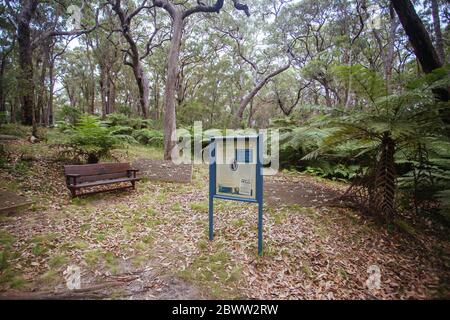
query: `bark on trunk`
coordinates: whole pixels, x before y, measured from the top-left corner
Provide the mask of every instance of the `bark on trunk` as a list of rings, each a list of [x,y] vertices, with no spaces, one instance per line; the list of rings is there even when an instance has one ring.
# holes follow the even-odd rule
[[[89,66],[90,72],[90,76],[91,78],[89,82],[90,90],[90,100],[88,104],[88,113],[92,115],[95,113],[95,99],[96,85],[94,80],[95,78],[95,68],[91,55],[91,48],[90,41],[87,41],[86,45],[86,49]]]
[[[173,30],[170,50],[168,60],[167,79],[165,91],[165,100],[164,123],[164,160],[171,160],[171,153],[176,141],[175,139],[176,127],[175,92],[179,65],[179,58],[181,43],[183,24],[182,12],[175,8],[175,12],[172,16]]]
[[[31,0],[27,1],[23,1],[22,9],[17,20],[17,33],[19,48],[19,64],[21,69],[20,80],[21,93],[22,113],[23,116],[22,121],[24,125],[33,125],[35,121],[34,112],[34,94],[33,71],[32,53],[33,53],[31,37],[31,26],[30,28],[31,19],[35,12],[38,2],[36,1]]]
[[[327,108],[330,109],[332,108],[332,101],[330,93],[330,90],[326,81],[324,86],[325,90],[325,99]],[[345,106],[348,108],[350,104]]]
[[[41,71],[39,85],[39,92],[37,105],[36,110],[36,119],[40,124],[45,124],[46,112],[45,108],[46,100],[46,94],[45,81],[47,70],[49,63],[49,49],[44,43]]]
[[[101,70],[100,77],[100,91],[102,106],[102,118],[105,119],[109,109],[108,102],[108,88],[107,90],[108,82],[108,81],[105,69],[104,71],[104,66],[100,66]]]
[[[395,141],[390,137],[389,133],[385,133],[380,148],[380,154],[376,170],[375,183],[375,202],[373,204],[387,221],[391,221],[395,216],[395,204],[396,182],[396,177],[394,156],[396,148]]]
[[[155,81],[154,98],[154,118],[155,120],[159,120],[160,116],[160,91],[159,76],[157,73]]]
[[[147,76],[139,59],[137,59],[136,63],[133,63],[133,71],[139,91],[139,96],[140,112],[144,118],[148,119],[149,85],[149,81]]]
[[[109,86],[108,93],[108,114],[114,113],[116,109],[115,107],[116,93],[116,88],[114,83],[111,77],[109,77],[109,83],[108,81]]]
[[[442,33],[441,26],[439,11],[439,4],[438,0],[431,0],[431,5],[433,20],[433,25],[435,38],[436,46],[437,53],[440,59],[440,62],[444,64],[446,59],[445,58],[445,54],[443,37]]]
[[[6,57],[5,55],[2,55],[0,66],[0,112],[4,112],[6,111],[6,107],[5,102],[6,101],[4,91],[4,81],[3,81],[5,69]]]
[[[47,106],[46,123],[47,126],[53,126],[54,124],[53,109],[54,87],[55,82],[54,75],[54,61],[52,58],[52,60],[49,67],[49,97]]]
[[[17,106],[19,103],[18,98],[14,98],[11,102],[10,100],[11,105],[11,109],[10,122],[14,124],[15,123],[17,122],[16,116],[17,112]]]

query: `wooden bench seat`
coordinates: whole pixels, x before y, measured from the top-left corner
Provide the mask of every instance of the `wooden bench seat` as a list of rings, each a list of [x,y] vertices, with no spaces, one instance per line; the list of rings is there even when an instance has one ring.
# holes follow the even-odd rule
[[[136,177],[137,169],[133,169],[129,163],[100,163],[98,164],[76,165],[68,165],[64,166],[64,171],[66,179],[66,183],[73,197],[77,196],[77,190],[84,188],[119,183],[130,182],[130,185],[124,186],[120,186],[114,189],[132,188],[135,189],[135,183],[141,179]],[[91,192],[89,193],[94,193],[108,191],[113,189]]]

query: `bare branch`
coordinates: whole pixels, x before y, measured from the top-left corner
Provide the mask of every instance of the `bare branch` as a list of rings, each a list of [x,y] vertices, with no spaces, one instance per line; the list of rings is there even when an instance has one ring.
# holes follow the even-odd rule
[[[192,14],[199,12],[210,13],[219,13],[221,9],[222,9],[224,4],[224,0],[217,0],[214,5],[210,6],[208,6],[198,1],[198,5],[189,9],[185,10],[183,13],[183,19],[191,15]],[[244,11],[247,16],[250,16],[250,12],[248,6],[244,4],[242,4],[237,0],[232,0],[234,6],[237,10]]]
[[[35,46],[45,40],[46,38],[58,36],[74,36],[74,38],[73,39],[80,36],[84,34],[88,34],[95,30],[99,25],[99,15],[100,11],[106,4],[106,3],[97,8],[96,12],[95,21],[95,25],[92,27],[88,29],[81,30],[63,31],[58,31],[54,29],[55,25],[43,32],[37,37],[34,39],[32,45]]]
[[[275,87],[275,92],[277,103],[280,108],[285,115],[289,116],[300,100],[301,96],[301,92],[305,89],[310,85],[311,81],[308,82],[308,83],[302,86],[298,89],[296,98],[294,102],[288,107],[285,107],[284,103],[282,101],[278,90],[276,84]]]
[[[152,0],[154,6],[162,8],[167,11],[170,15],[172,17],[175,15],[176,11],[176,9],[174,5],[168,0]]]

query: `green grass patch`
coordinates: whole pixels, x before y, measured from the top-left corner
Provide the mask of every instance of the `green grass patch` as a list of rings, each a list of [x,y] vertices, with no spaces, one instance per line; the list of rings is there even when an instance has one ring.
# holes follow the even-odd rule
[[[409,235],[409,236],[416,237],[418,236],[418,232],[417,231],[414,227],[404,220],[402,219],[395,219],[393,222],[395,226],[399,228],[402,231]]]
[[[143,157],[146,158],[161,160],[164,158],[164,150],[160,148],[150,147],[152,146],[138,145],[129,145],[127,149],[121,150],[119,152],[128,159],[130,159],[130,160]]]
[[[59,237],[59,234],[55,233],[46,233],[48,234],[43,234],[37,235],[31,238],[29,242],[32,244],[32,252],[35,256],[39,256],[45,254],[50,249],[54,248],[55,246],[56,245],[52,242],[55,240]]]
[[[153,243],[154,239],[154,236],[151,234],[147,234],[147,235],[141,238],[142,242],[143,242],[148,245],[149,244]]]
[[[157,215],[157,211],[153,208],[148,208],[146,211],[146,215],[150,217],[153,217]]]
[[[240,267],[232,264],[229,254],[225,251],[221,251],[214,253],[206,253],[199,256],[194,259],[193,263],[184,270],[179,272],[179,276],[184,279],[201,285],[210,289],[212,296],[216,298],[220,298],[231,299],[236,297],[236,293],[232,286],[239,280],[239,278],[241,271]]]
[[[182,207],[180,203],[178,202],[174,203],[171,207],[171,211],[175,212],[179,212],[182,211]]]
[[[163,223],[162,220],[158,219],[151,219],[153,220],[149,220],[145,222],[145,225],[150,228],[152,228]]]
[[[12,181],[3,179],[3,180],[0,181],[0,188],[4,188],[10,191],[15,192],[19,191],[20,187],[20,183],[17,181]]]
[[[155,201],[159,203],[163,203],[167,202],[167,200],[169,195],[164,192],[162,192],[158,194],[155,199],[157,200]]]
[[[29,171],[31,167],[31,165],[29,162],[25,161],[20,161],[16,163],[13,168],[15,172],[21,175],[26,175]]]
[[[17,124],[1,124],[0,127],[0,134],[14,136],[20,138],[25,138],[29,136],[31,136],[31,127],[29,126],[25,126]]]
[[[48,248],[44,245],[40,243],[38,243],[34,245],[32,249],[32,253],[36,256],[38,256],[44,254],[48,251]]]
[[[71,243],[70,247],[74,249],[85,250],[89,248],[89,246],[87,242],[83,240],[76,240],[72,243]]]
[[[304,274],[310,278],[312,278],[314,277],[314,273],[309,263],[305,261],[303,261],[302,264],[301,269]]]
[[[138,251],[138,252],[142,252],[146,250],[148,247],[148,243],[141,241],[138,242],[133,245],[134,249]]]
[[[95,249],[95,250],[86,251],[83,256],[84,259],[88,266],[92,268],[97,266],[103,259],[103,251],[99,249]]]
[[[67,256],[64,254],[56,254],[52,256],[51,256],[48,263],[49,263],[49,265],[52,269],[56,269],[61,267],[67,264]]]
[[[190,208],[195,211],[200,212],[208,212],[209,208],[209,206],[208,202],[202,201],[204,202],[197,202],[191,203]]]
[[[314,226],[314,233],[320,237],[321,239],[325,239],[328,235],[328,230],[323,225],[321,226]]]
[[[0,275],[0,284],[4,285],[8,285],[10,288],[15,289],[20,289],[26,286],[27,283],[20,272],[16,271],[11,268],[6,268],[8,269],[3,270]]]
[[[112,274],[117,274],[119,270],[118,265],[117,257],[111,252],[106,252],[104,255],[105,263],[106,265],[110,270]]]
[[[106,237],[104,233],[99,233],[95,234],[95,237],[97,241],[101,241],[105,240]]]
[[[84,233],[86,233],[91,227],[91,225],[89,224],[84,224],[80,226],[80,231]]]
[[[231,223],[233,227],[238,228],[243,226],[245,222],[244,219],[239,218],[232,220],[232,222]]]
[[[55,270],[49,270],[43,274],[39,277],[39,280],[42,284],[43,283],[50,285],[58,283],[62,278],[59,272]]]
[[[75,197],[70,200],[71,204],[78,206],[86,206],[88,204],[88,200],[85,198]]]
[[[209,244],[207,240],[203,239],[200,239],[197,244],[200,250],[201,248],[202,252],[203,250],[207,249]]]
[[[5,247],[10,247],[15,241],[15,237],[10,234],[11,233],[5,232],[7,231],[0,230],[0,245],[1,245]]]
[[[136,227],[137,228],[135,224],[131,222],[125,222],[123,225],[123,229],[127,234],[131,234],[136,231]]]
[[[273,216],[274,222],[275,224],[279,225],[284,223],[288,216],[288,210],[273,210],[271,213],[272,218]]]
[[[142,255],[138,255],[138,256],[133,257],[132,262],[133,267],[138,268],[142,266],[147,259],[147,256]]]

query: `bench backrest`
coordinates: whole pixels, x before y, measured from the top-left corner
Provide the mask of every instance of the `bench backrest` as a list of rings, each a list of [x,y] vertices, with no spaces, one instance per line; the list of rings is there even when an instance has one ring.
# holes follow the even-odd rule
[[[77,182],[89,182],[101,180],[113,179],[127,177],[127,170],[131,169],[130,163],[101,163],[99,164],[73,165],[68,165],[64,166],[64,170],[65,174],[76,174],[81,175],[77,178]]]

